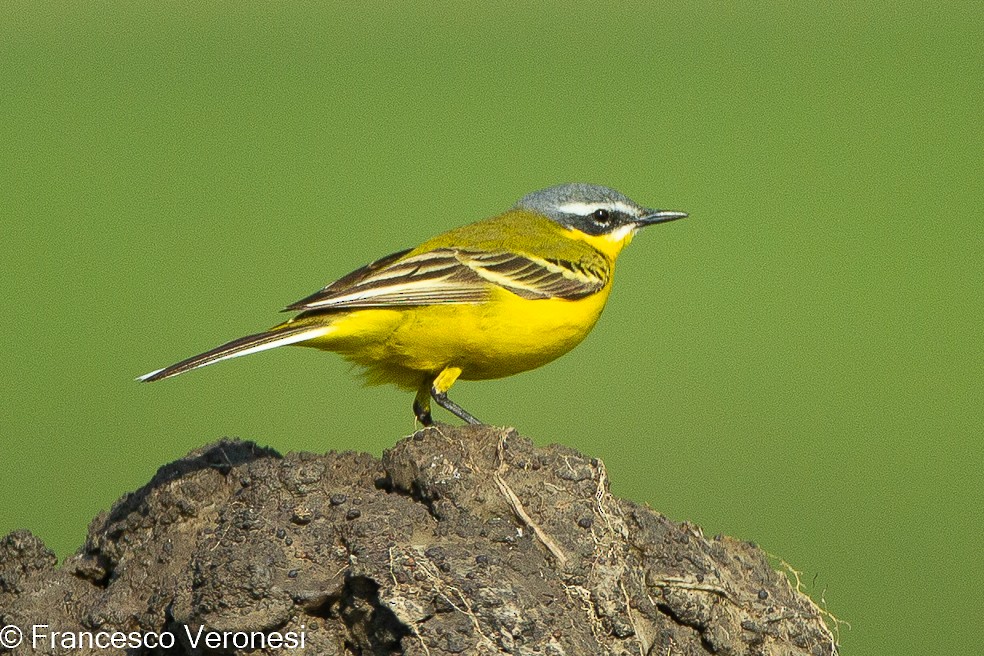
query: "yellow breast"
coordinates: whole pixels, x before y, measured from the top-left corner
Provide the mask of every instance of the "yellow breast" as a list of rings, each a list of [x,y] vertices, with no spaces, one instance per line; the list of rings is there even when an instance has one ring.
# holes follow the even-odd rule
[[[578,300],[550,299],[528,300],[504,290],[496,290],[491,300],[477,304],[447,304],[395,309],[371,309],[354,311],[337,317],[331,333],[306,345],[338,352],[348,359],[364,367],[369,383],[389,383],[414,390],[425,375],[435,375],[450,365],[461,368],[461,378],[467,380],[500,378],[539,367],[570,351],[587,336],[602,312],[610,290],[610,285],[597,293]]]

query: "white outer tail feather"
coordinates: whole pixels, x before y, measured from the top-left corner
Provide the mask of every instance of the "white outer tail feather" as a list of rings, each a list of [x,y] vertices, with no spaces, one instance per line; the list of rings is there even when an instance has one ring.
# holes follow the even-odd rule
[[[163,376],[162,378],[173,376],[216,363],[221,361],[301,342],[325,335],[331,330],[331,326],[320,326],[297,332],[292,332],[279,339],[264,341],[252,346],[241,349],[231,349],[228,353],[217,352],[210,356],[206,353],[161,369],[155,370],[136,378],[137,381],[146,381],[169,369],[175,369],[174,373]],[[191,366],[182,367],[185,363],[189,363],[197,358],[201,358],[201,361]]]

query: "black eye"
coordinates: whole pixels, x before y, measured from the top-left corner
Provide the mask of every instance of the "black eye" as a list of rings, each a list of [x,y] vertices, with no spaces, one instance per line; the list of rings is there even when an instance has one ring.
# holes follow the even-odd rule
[[[609,211],[605,209],[598,209],[593,212],[592,217],[595,223],[602,225],[608,225],[611,221],[611,215]]]

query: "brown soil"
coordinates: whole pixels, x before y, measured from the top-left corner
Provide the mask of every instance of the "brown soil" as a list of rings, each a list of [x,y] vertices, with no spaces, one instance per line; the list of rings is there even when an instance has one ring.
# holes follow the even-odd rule
[[[437,426],[404,439],[378,459],[362,453],[280,454],[247,442],[221,441],[162,468],[144,488],[127,495],[92,521],[85,546],[58,567],[54,554],[26,530],[0,538],[0,626],[15,624],[27,634],[34,623],[69,632],[169,632],[178,639],[171,649],[74,650],[70,653],[184,654],[299,653],[326,655],[414,654],[672,655],[834,655],[837,647],[815,604],[794,589],[755,545],[725,537],[705,538],[697,526],[672,522],[653,510],[610,495],[604,464],[563,446],[537,448],[508,428]],[[192,646],[185,633],[203,627],[212,632],[303,633],[305,648],[254,651]],[[36,654],[69,653],[46,646],[31,649],[26,642],[13,653]]]

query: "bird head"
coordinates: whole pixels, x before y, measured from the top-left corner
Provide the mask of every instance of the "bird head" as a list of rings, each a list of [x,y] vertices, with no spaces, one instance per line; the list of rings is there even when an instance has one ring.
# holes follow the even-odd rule
[[[616,190],[604,186],[585,183],[566,183],[530,193],[519,200],[514,209],[529,211],[545,216],[565,228],[581,235],[589,242],[607,246],[604,250],[617,254],[640,228],[679,219],[689,215],[684,212],[652,209],[641,206]]]

